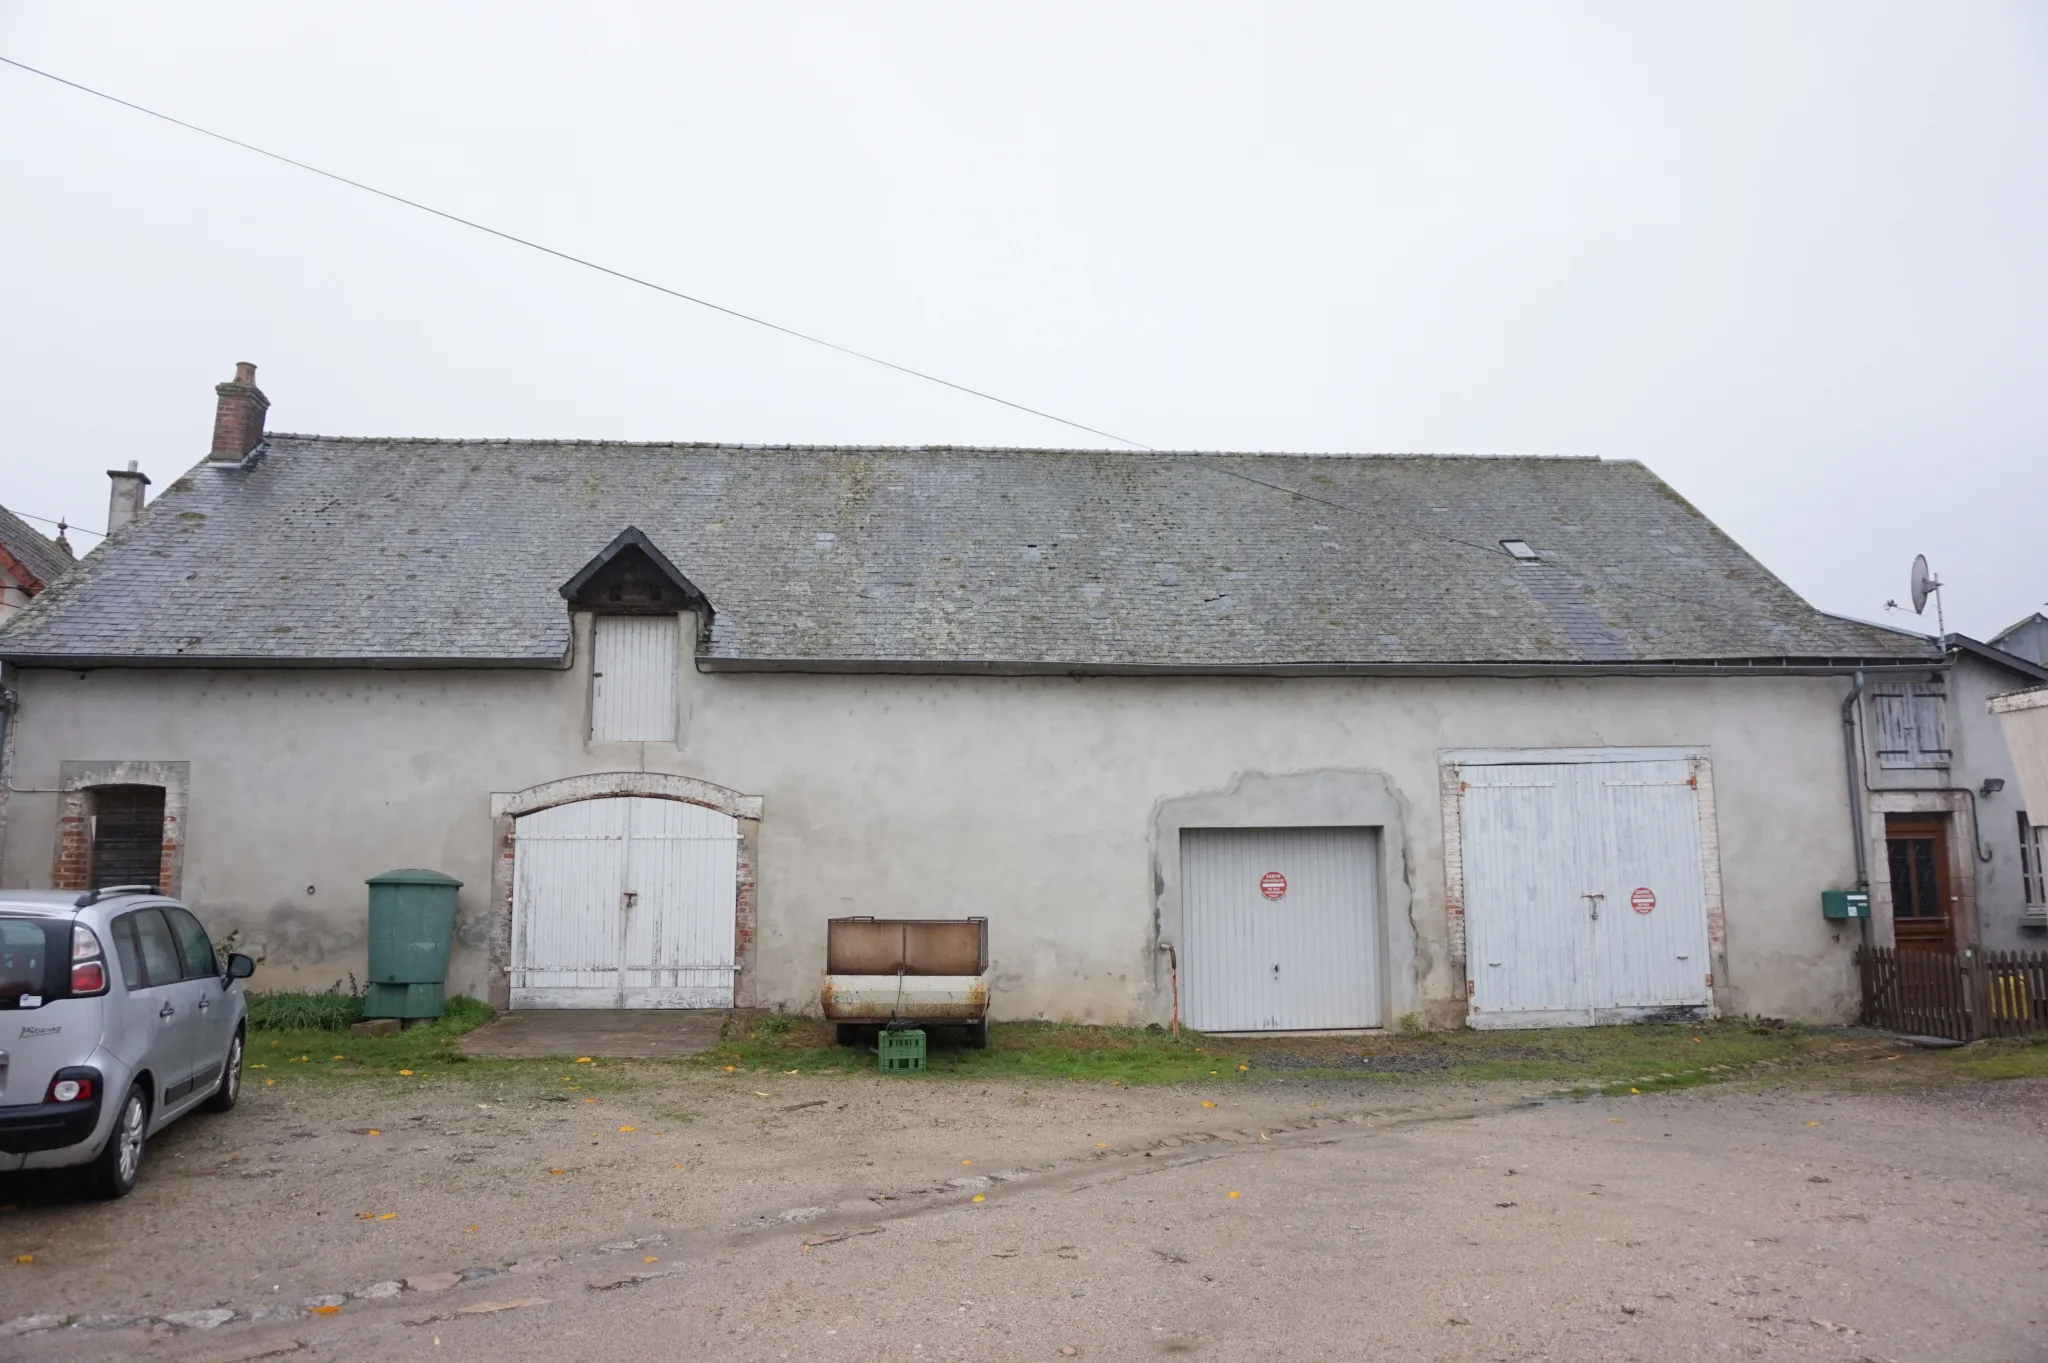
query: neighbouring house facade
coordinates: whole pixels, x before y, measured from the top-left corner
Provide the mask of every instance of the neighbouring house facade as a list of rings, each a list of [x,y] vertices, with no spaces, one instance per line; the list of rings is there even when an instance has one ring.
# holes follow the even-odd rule
[[[62,525],[55,540],[48,539],[4,506],[0,508],[0,629],[47,587],[75,566]],[[10,730],[15,699],[11,676],[4,662],[0,662],[0,790],[4,790],[11,746]]]
[[[2040,949],[2048,926],[2048,890],[2042,882],[2040,805],[2029,810],[2004,733],[1988,706],[1990,698],[2015,687],[2048,683],[2048,669],[1965,636],[1950,634],[1939,641],[1948,665],[1920,673],[1868,681],[1857,704],[1861,778],[1869,812],[1865,834],[1874,944],[1946,951]]]
[[[2036,612],[1995,635],[1988,641],[1989,646],[2037,665],[2048,666],[2048,615]]]
[[[1886,864],[1876,698],[1957,670],[1935,641],[1816,612],[1640,464],[1589,459],[1234,455],[333,438],[265,433],[266,402],[247,367],[219,388],[213,452],[0,637],[21,697],[0,867],[7,886],[157,882],[265,958],[257,987],[322,987],[363,967],[365,878],[396,867],[431,866],[463,881],[451,987],[510,1007],[752,1005],[815,1012],[829,917],[989,917],[993,1014],[1239,1030],[1527,1024],[1751,1012],[1828,1022],[1855,1014],[1857,924],[1823,919],[1820,892],[1856,885],[1858,835],[1871,868]]]
[[[2048,685],[1989,696],[1984,706],[2000,726],[2015,774],[2019,800],[2031,811],[2048,810]],[[2048,903],[2048,833],[2048,819],[2036,814],[2026,849],[2028,905]],[[2040,915],[2030,915],[2030,921],[2039,921]]]
[[[56,540],[45,537],[12,511],[0,506],[0,625],[3,625],[49,585],[60,578],[74,566],[71,552],[61,532]]]

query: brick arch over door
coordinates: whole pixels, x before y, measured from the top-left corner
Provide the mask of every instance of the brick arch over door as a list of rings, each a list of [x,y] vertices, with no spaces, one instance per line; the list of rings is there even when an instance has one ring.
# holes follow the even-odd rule
[[[757,934],[757,851],[762,799],[694,778],[646,772],[611,772],[566,778],[537,785],[522,791],[492,795],[493,850],[488,932],[489,1004],[500,1011],[510,1007],[514,874],[519,817],[579,801],[623,797],[672,800],[713,810],[735,819],[739,837],[735,893],[735,1007],[755,1005],[754,956]]]

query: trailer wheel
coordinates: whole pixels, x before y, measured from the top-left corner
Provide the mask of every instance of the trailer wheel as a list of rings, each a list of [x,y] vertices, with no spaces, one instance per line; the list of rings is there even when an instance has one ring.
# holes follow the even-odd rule
[[[986,1049],[988,1045],[988,1021],[984,1018],[968,1025],[966,1032],[967,1045],[973,1049]]]
[[[860,1045],[862,1040],[862,1028],[857,1024],[841,1023],[836,1025],[835,1031],[836,1043],[842,1047],[855,1047]]]

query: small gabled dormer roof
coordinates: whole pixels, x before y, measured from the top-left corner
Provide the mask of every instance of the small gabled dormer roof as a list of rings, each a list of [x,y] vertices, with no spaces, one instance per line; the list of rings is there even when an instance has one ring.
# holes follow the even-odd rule
[[[715,611],[706,597],[638,528],[629,526],[558,589],[572,608],[623,613],[664,613],[690,610],[699,612],[707,629]]]

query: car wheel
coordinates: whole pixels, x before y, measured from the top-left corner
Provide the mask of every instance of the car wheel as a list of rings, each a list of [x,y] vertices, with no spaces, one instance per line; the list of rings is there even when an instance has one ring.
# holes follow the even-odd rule
[[[126,1195],[135,1186],[148,1134],[149,1100],[141,1085],[131,1084],[118,1110],[113,1128],[103,1149],[86,1170],[86,1183],[91,1196],[108,1201]]]
[[[226,1112],[235,1106],[241,1088],[244,1045],[244,1034],[239,1028],[232,1040],[227,1054],[222,1077],[216,1089],[201,1105],[205,1111],[217,1113]]]

